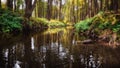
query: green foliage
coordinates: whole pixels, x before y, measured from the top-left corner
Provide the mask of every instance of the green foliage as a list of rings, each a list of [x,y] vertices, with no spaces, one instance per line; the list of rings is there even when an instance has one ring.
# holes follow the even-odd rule
[[[114,32],[118,33],[120,30],[120,22],[117,20],[115,15],[113,14],[109,14],[101,12],[99,13],[95,16],[92,18],[81,21],[79,23],[75,24],[75,27],[77,32],[81,32],[88,31],[92,29],[93,31],[97,31],[98,33],[102,33],[99,31],[103,31],[108,29],[112,31],[113,32]]]
[[[0,31],[5,33],[8,32],[17,31],[21,31],[22,29],[22,24],[21,24],[23,20],[23,18],[16,14],[11,12],[12,11],[4,10],[0,10],[0,15],[1,13],[0,18]]]
[[[40,24],[44,26],[49,26],[49,28],[54,28],[61,27],[65,27],[66,25],[66,24],[61,22],[57,20],[50,20],[50,21],[44,18],[31,18],[31,21],[35,22],[33,24],[33,25],[37,24]],[[36,25],[36,26],[37,26],[38,25]]]
[[[120,22],[118,22],[111,27],[113,32],[119,32],[120,30]]]
[[[47,19],[43,18],[31,18],[31,21],[35,22],[32,24],[42,24],[44,26],[48,26],[49,21]]]
[[[77,32],[83,32],[89,29],[92,21],[93,21],[94,18],[88,18],[88,19],[81,21],[76,24],[75,23],[75,28]]]
[[[48,25],[49,25],[50,28],[63,27],[67,26],[66,25],[66,24],[60,21],[56,20],[51,20]]]

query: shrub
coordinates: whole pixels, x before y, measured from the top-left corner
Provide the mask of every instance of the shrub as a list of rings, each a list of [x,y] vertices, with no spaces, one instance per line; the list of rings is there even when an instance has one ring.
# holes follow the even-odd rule
[[[92,29],[93,31],[97,31],[98,33],[102,33],[99,31],[102,31],[108,29],[112,30],[114,32],[119,32],[120,30],[120,22],[117,20],[115,15],[113,14],[109,14],[101,12],[99,13],[93,17],[88,19],[86,19],[75,24],[75,28],[77,32],[81,32],[88,31]]]
[[[2,10],[1,8],[0,12],[1,16],[0,14],[0,31],[5,33],[8,32],[17,31],[21,31],[22,29],[22,24],[21,24],[23,20],[23,18],[19,16],[19,15],[7,10]]]
[[[93,21],[94,18],[90,18],[86,19],[77,23],[76,25],[75,23],[75,28],[77,32],[83,32],[89,29],[92,21]]]

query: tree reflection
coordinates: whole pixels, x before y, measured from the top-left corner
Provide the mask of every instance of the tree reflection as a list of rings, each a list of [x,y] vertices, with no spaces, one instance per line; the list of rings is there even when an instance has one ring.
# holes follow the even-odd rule
[[[25,36],[21,36],[23,37],[22,41],[19,41],[9,44],[14,46],[10,46],[2,47],[0,49],[0,68],[81,68],[79,67],[86,68],[109,68],[109,66],[107,66],[111,64],[111,67],[118,66],[119,66],[120,62],[119,63],[120,59],[119,58],[120,54],[118,53],[120,49],[119,45],[117,48],[113,48],[106,46],[95,44],[90,44],[82,45],[84,44],[78,45],[75,44],[75,43],[78,39],[77,35],[71,33],[72,30],[68,31],[60,31],[55,33],[37,34],[29,35]]]

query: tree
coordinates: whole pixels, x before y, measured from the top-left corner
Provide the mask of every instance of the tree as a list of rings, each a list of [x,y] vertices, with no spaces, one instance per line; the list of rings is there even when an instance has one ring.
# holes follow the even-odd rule
[[[25,8],[25,12],[24,17],[26,18],[24,22],[23,23],[23,31],[28,32],[26,31],[30,30],[30,28],[29,23],[27,23],[31,16],[37,2],[37,0],[34,0],[33,4],[32,5],[32,0],[25,0],[25,6],[26,4]]]
[[[13,0],[7,0],[7,7],[9,10],[13,10]]]
[[[25,6],[26,4],[25,8],[25,12],[24,17],[28,19],[30,18],[35,7],[37,0],[34,0],[33,4],[32,5],[32,0],[25,0]]]
[[[61,16],[61,12],[62,4],[62,0],[58,0],[58,6],[57,4],[58,8],[58,20],[60,20]]]
[[[40,0],[39,0],[37,4],[38,12],[38,17],[42,17],[42,12],[44,8],[43,7],[42,1]]]
[[[111,10],[116,11],[117,13],[118,9],[118,4],[119,0],[111,0],[110,9]]]
[[[49,21],[52,15],[52,4],[53,0],[48,0],[47,3],[47,18]]]
[[[0,1],[0,9],[1,7],[1,0]]]

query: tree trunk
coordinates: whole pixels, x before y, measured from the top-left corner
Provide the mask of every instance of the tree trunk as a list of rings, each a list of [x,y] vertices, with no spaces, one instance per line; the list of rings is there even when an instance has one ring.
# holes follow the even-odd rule
[[[44,8],[42,8],[44,7],[40,5],[41,1],[41,0],[38,1],[38,7],[37,5],[38,11],[38,17],[42,17],[42,13]]]
[[[109,8],[109,3],[108,5],[109,1],[105,0],[105,6],[104,11],[107,11]]]
[[[103,6],[103,0],[101,0],[100,5],[100,10],[102,10]]]
[[[51,13],[52,9],[52,1],[54,0],[48,0],[47,5],[47,18],[49,21],[52,15],[52,11]]]
[[[23,23],[23,31],[28,32],[26,31],[30,30],[30,28],[29,23],[27,23],[31,16],[36,4],[37,0],[34,0],[34,3],[32,5],[32,0],[25,0],[25,6],[26,4],[25,11],[25,15],[24,13],[25,21]]]
[[[16,0],[12,0],[14,1],[14,10],[15,12],[17,8],[16,4]]]
[[[9,10],[13,10],[13,0],[7,0],[7,6]]]
[[[25,0],[25,4],[26,4],[24,17],[27,19],[29,19],[31,16],[36,4],[37,0],[34,0],[34,3],[32,5],[32,0]]]
[[[59,0],[59,5],[60,3],[59,10],[59,20],[61,20],[61,14],[62,4],[62,0]]]
[[[2,7],[1,4],[1,0],[0,1],[0,9]]]

